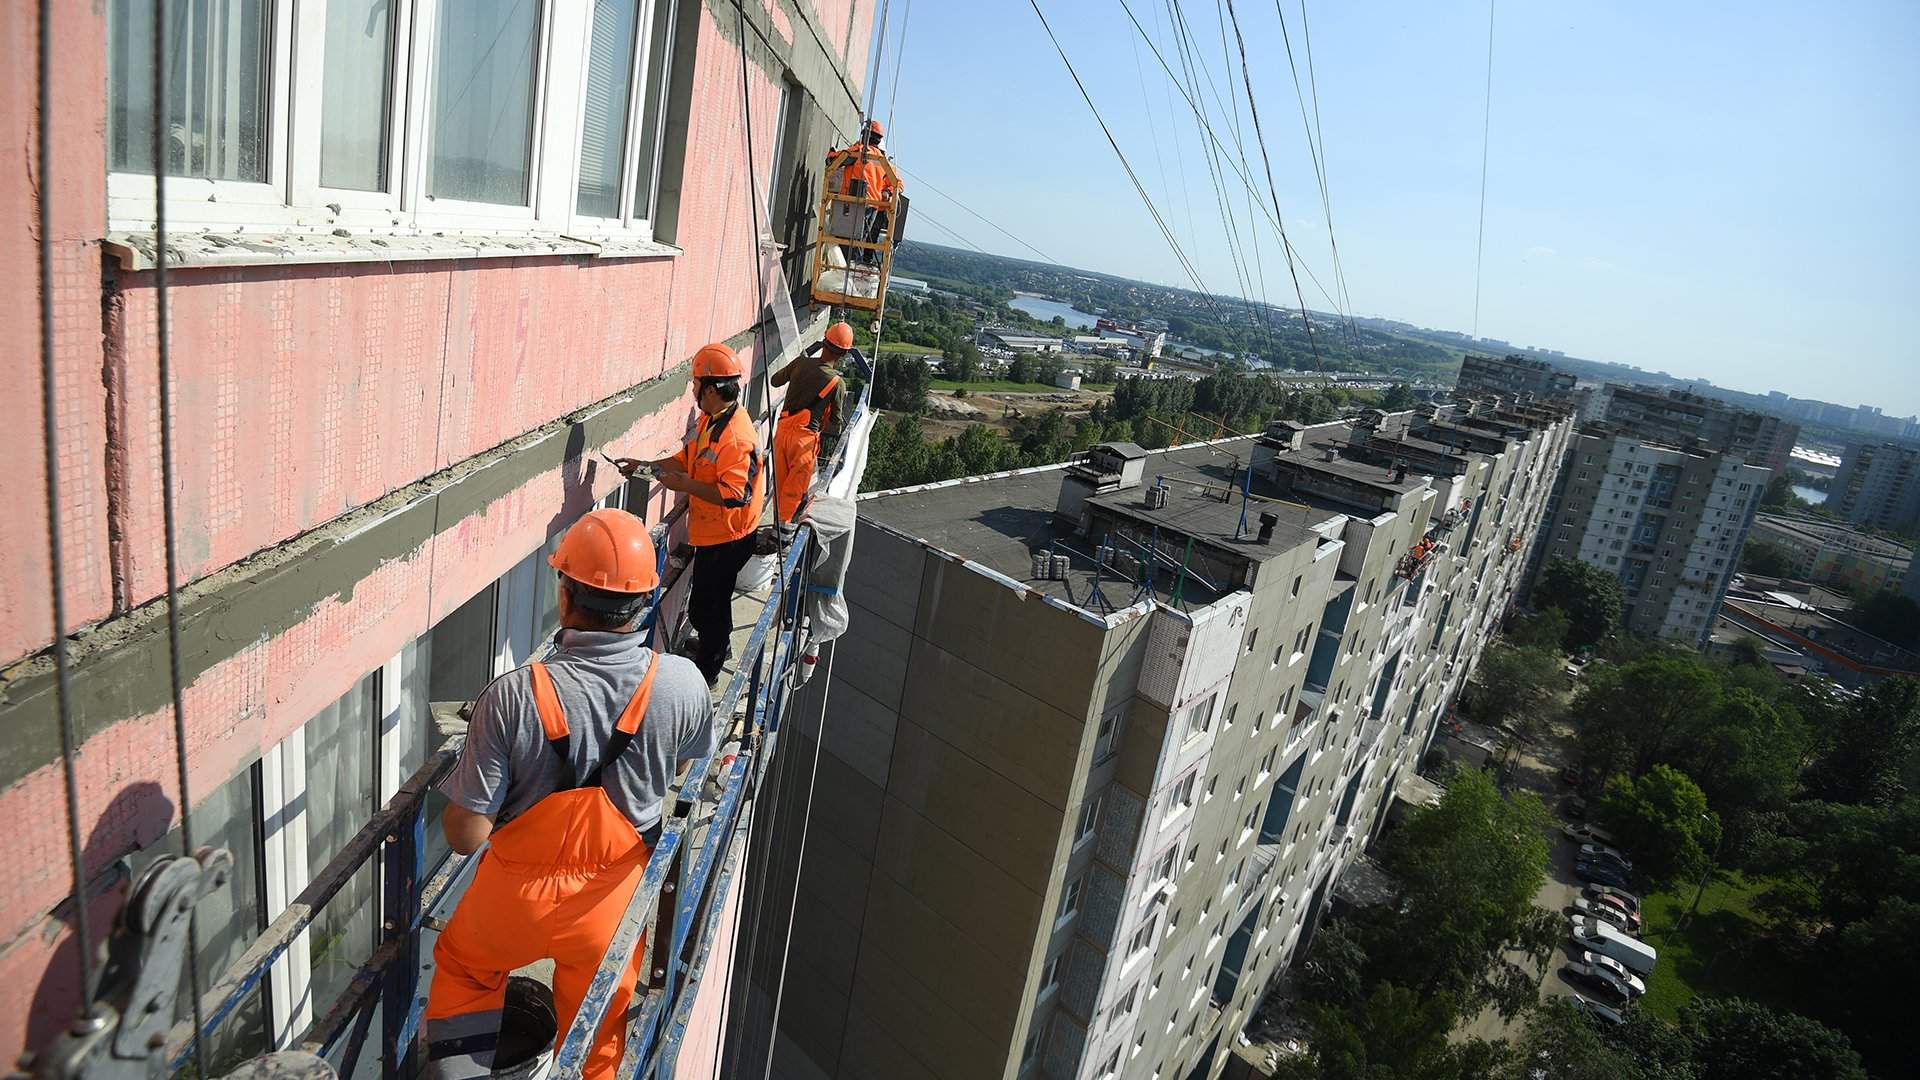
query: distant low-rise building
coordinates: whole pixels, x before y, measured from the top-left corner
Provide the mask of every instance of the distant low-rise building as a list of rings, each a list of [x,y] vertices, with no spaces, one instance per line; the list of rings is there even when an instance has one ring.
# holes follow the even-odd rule
[[[1774,415],[1738,408],[1714,398],[1679,390],[1611,384],[1607,387],[1604,418],[1608,424],[1654,441],[1683,447],[1697,441],[1703,447],[1736,455],[1776,473],[1787,466],[1799,427]]]
[[[1750,538],[1776,544],[1790,552],[1794,561],[1794,577],[1866,593],[1901,588],[1907,577],[1914,550],[1909,546],[1858,531],[1847,525],[1805,515],[1757,514]]]
[[[1706,649],[1711,654],[1729,654],[1740,648],[1742,640],[1759,649],[1761,656],[1788,675],[1819,675],[1853,690],[1893,677],[1920,675],[1920,657],[1854,626],[1847,611],[1819,606],[1784,589],[1765,587],[1777,583],[1741,577],[1724,599]]]
[[[1061,352],[1064,346],[1063,339],[996,330],[987,332],[987,336],[992,343],[1009,350],[1043,353]]]
[[[1547,363],[1516,355],[1502,357],[1469,355],[1464,358],[1456,384],[1456,394],[1495,394],[1512,397],[1546,399],[1570,399],[1577,382],[1575,375],[1560,371]]]

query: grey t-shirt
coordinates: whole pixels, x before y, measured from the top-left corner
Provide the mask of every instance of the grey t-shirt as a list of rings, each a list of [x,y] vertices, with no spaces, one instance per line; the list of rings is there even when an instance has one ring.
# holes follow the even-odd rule
[[[569,750],[578,776],[591,772],[651,663],[660,664],[641,730],[601,782],[613,805],[642,833],[660,821],[662,802],[679,763],[710,755],[717,740],[708,685],[691,659],[656,653],[642,645],[640,635],[563,629],[556,638],[557,652],[545,662],[570,730]],[[531,670],[524,665],[495,679],[477,699],[464,748],[441,789],[452,802],[504,825],[571,780],[548,745],[533,697]]]

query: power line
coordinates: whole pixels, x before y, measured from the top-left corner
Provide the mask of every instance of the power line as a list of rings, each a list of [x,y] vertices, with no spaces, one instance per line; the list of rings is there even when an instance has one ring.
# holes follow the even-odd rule
[[[1491,80],[1493,71],[1493,63],[1495,0],[1489,0],[1488,37],[1485,92],[1483,111],[1483,149],[1476,250],[1475,292],[1472,336],[1478,340],[1478,324],[1480,309],[1484,240],[1485,205],[1488,168],[1488,150],[1490,139]]]
[[[1315,137],[1321,148],[1322,189],[1326,188],[1325,164],[1326,156],[1324,135],[1322,130],[1317,85],[1306,0],[1300,0],[1302,25],[1312,102]],[[1338,259],[1336,250],[1336,269],[1340,278],[1337,283],[1347,307],[1347,316],[1350,333],[1357,334],[1353,319],[1353,309],[1350,294],[1347,290],[1342,261]],[[1333,230],[1329,196],[1329,205],[1327,209],[1330,241],[1333,236]]]
[[[895,162],[895,170],[910,178],[918,185],[922,185],[1021,246],[1031,251],[1045,261],[1058,265],[1059,261],[1027,241],[1016,235],[916,174]],[[925,217],[924,211],[915,210],[914,216]]]
[[[1227,8],[1238,48],[1242,75],[1246,88],[1249,108],[1266,174],[1269,197],[1273,200],[1276,221],[1285,242],[1283,216],[1277,201],[1277,188],[1271,170],[1271,162],[1257,108],[1257,101],[1252,87],[1243,36],[1238,22],[1233,0],[1227,0]],[[1301,291],[1293,257],[1288,246],[1287,261],[1290,275],[1294,285],[1304,328],[1317,371],[1323,369],[1309,314]]]
[[[1218,312],[1217,302],[1182,249],[1132,167],[1051,28],[1036,0],[1029,0],[1031,6],[1093,115],[1103,134],[1118,157],[1128,177],[1183,268],[1198,290]]]
[[[1339,254],[1331,209],[1329,189],[1324,162],[1324,149],[1317,134],[1317,87],[1315,93],[1315,122],[1309,122],[1306,96],[1301,84],[1281,1],[1274,0],[1290,72],[1299,105],[1303,128],[1321,197],[1334,269],[1335,284],[1348,308],[1349,333],[1351,333],[1350,301],[1347,297],[1343,268]],[[1302,0],[1303,19],[1305,8]]]

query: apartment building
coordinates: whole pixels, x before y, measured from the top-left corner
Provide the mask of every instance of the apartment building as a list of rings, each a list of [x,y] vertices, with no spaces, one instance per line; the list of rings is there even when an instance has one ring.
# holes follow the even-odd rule
[[[1787,551],[1794,560],[1793,577],[1868,594],[1885,589],[1900,590],[1908,575],[1914,550],[1909,546],[1862,532],[1849,526],[1811,515],[1757,513],[1750,538],[1774,543]]]
[[[1735,407],[1719,399],[1679,390],[1609,384],[1606,390],[1605,423],[1651,441],[1674,446],[1698,445],[1738,456],[1752,464],[1777,472],[1786,468],[1799,430],[1797,425],[1773,415]]]
[[[1828,505],[1837,513],[1855,523],[1903,533],[1920,532],[1920,448],[1909,443],[1863,443],[1849,447],[1829,491]]]
[[[1531,581],[1555,558],[1574,558],[1619,576],[1625,593],[1622,627],[1634,633],[1702,644],[1711,631],[1766,485],[1769,471],[1732,453],[1668,446],[1592,425],[1573,436],[1535,553]]]
[[[765,996],[785,972],[772,1075],[787,1077],[1207,1078],[1222,1074],[1230,1044],[1278,972],[1303,952],[1334,884],[1367,847],[1520,582],[1526,543],[1539,524],[1573,423],[1567,407],[1515,411],[1482,402],[1305,427],[1282,422],[1263,435],[1153,451],[1106,443],[1071,463],[864,496],[859,547],[846,587],[852,627],[833,647],[831,701],[803,693],[794,761],[818,754],[817,775],[786,790],[783,819],[810,809],[803,858],[782,847],[764,881],[775,902],[742,925],[783,924],[757,944],[753,982]],[[791,955],[778,946],[791,919]]]
[[[1464,357],[1456,384],[1456,394],[1496,394],[1510,397],[1557,400],[1571,398],[1577,381],[1574,375],[1560,371],[1548,363],[1516,355],[1497,357],[1470,354]]]
[[[33,251],[43,242],[52,254],[61,548],[79,750],[74,760],[93,931],[105,934],[132,871],[177,846],[176,750],[188,758],[196,842],[232,849],[238,872],[199,908],[202,985],[225,968],[391,794],[437,740],[425,703],[466,698],[532,652],[555,626],[547,546],[586,509],[613,501],[661,521],[666,493],[626,487],[598,453],[653,458],[679,444],[692,417],[687,358],[706,341],[730,341],[759,373],[819,335],[819,320],[803,315],[798,337],[759,336],[762,273],[752,203],[802,266],[823,156],[857,131],[874,0],[749,0],[743,42],[735,6],[687,1],[359,0],[168,5],[172,58],[166,216],[172,382],[159,386],[150,3],[46,3],[54,57],[43,112],[31,62],[14,63],[0,110],[9,165],[0,184],[0,225],[13,240],[3,273],[17,357],[0,381],[25,418],[40,397]],[[8,515],[0,523],[0,660],[8,665],[0,709],[0,814],[11,822],[0,919],[0,1058],[45,1044],[79,1006],[54,674],[42,431],[37,421],[6,425]],[[383,915],[369,867],[223,1026],[213,1065],[299,1035],[372,951]],[[187,747],[175,747],[169,703],[158,400],[173,401]],[[7,41],[34,40],[36,4],[0,5]],[[52,160],[32,157],[40,115],[51,124]]]

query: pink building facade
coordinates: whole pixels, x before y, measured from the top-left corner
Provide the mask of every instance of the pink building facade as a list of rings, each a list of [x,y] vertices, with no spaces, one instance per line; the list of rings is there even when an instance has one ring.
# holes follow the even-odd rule
[[[168,303],[187,754],[195,840],[235,850],[235,882],[201,907],[203,982],[225,967],[417,766],[437,740],[425,703],[464,698],[525,658],[553,628],[552,580],[542,554],[568,523],[594,505],[625,505],[658,520],[663,494],[626,485],[599,455],[656,457],[678,445],[692,416],[686,361],[706,341],[731,341],[757,372],[793,353],[824,324],[801,306],[798,335],[759,320],[764,270],[754,211],[799,287],[823,155],[857,129],[875,0],[746,0],[744,16],[721,0],[244,0],[179,6],[168,63]],[[20,60],[0,76],[0,126],[11,165],[0,185],[0,221],[15,256],[0,263],[13,361],[0,369],[0,391],[11,404],[0,547],[0,809],[10,873],[0,883],[0,1053],[42,1046],[78,1005],[52,635],[38,343],[36,245],[52,253],[62,574],[71,645],[79,807],[95,936],[103,933],[139,866],[176,845],[180,815],[169,694],[161,483],[150,2],[54,3],[45,109],[31,58],[37,4],[5,0],[0,27]],[[378,893],[369,874],[290,951],[221,1041],[235,1055],[299,1035],[374,946]],[[54,150],[44,169],[32,150],[44,114]]]

